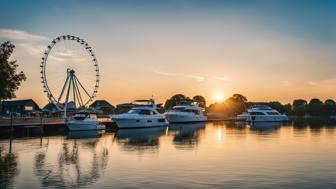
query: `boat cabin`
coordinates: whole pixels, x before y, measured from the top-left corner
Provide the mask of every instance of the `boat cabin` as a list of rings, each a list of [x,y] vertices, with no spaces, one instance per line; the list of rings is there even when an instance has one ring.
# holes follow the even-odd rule
[[[187,112],[194,113],[196,115],[200,115],[204,114],[204,110],[203,108],[190,106],[191,107],[185,106],[176,106],[170,111],[175,112]]]
[[[78,120],[85,120],[86,118],[97,119],[97,115],[92,113],[86,112],[78,112],[80,113],[76,113],[73,117],[73,119]]]
[[[277,111],[268,106],[261,105],[257,105],[255,106],[254,106],[249,109],[248,108],[248,113],[251,115],[279,115],[281,114]]]

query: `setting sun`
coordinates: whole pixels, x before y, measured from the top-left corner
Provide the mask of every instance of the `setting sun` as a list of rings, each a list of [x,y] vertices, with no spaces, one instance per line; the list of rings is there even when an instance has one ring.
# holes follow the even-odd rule
[[[225,96],[224,95],[223,93],[216,93],[214,96],[215,101],[218,102],[222,102],[223,101]]]

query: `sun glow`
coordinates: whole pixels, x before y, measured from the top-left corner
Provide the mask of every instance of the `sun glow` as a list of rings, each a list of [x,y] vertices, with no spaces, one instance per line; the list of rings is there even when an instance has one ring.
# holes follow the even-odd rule
[[[214,93],[214,98],[216,102],[220,102],[224,101],[225,96],[224,95],[223,93],[216,93],[215,95]]]

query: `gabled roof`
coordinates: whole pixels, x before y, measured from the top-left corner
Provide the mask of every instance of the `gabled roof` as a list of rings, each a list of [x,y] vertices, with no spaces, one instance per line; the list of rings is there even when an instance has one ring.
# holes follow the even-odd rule
[[[125,103],[116,105],[118,107],[134,107],[138,105],[134,103]]]
[[[114,108],[114,106],[110,104],[110,103],[105,100],[97,100],[93,102],[89,107],[98,107],[96,106],[103,107]]]
[[[36,109],[40,109],[37,103],[31,99],[26,99],[22,100],[15,100],[3,101],[2,104],[3,107],[13,107],[22,106],[26,105],[26,104],[31,102],[32,103],[38,108]]]
[[[53,103],[50,103],[46,104],[43,108],[43,109],[48,110],[56,109],[56,107]]]

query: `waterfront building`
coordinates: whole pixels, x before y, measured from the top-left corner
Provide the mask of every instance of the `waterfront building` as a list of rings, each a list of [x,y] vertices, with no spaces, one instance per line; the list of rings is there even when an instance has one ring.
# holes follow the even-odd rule
[[[40,111],[40,109],[37,103],[31,99],[26,99],[24,100],[16,100],[2,101],[1,110],[1,114],[4,115],[10,115],[10,113],[12,113],[17,116],[21,116],[34,115],[39,113]]]
[[[97,100],[93,102],[89,107],[95,111],[97,113],[105,114],[109,114],[114,113],[115,109],[115,107],[105,100]]]

